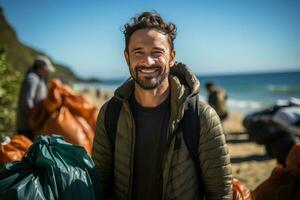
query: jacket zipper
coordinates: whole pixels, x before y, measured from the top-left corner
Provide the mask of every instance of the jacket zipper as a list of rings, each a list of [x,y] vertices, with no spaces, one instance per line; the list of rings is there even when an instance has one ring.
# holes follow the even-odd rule
[[[130,172],[129,183],[128,200],[132,199],[132,190],[133,178],[133,174],[134,156],[135,140],[135,125],[132,112],[130,111],[129,107],[129,103],[127,102],[125,102],[125,107],[131,118],[132,126],[132,141],[130,157]]]
[[[162,166],[163,173],[166,167],[166,162],[170,147],[173,139],[176,135],[175,131],[178,125],[177,123],[176,125],[176,118],[172,118],[172,116],[170,116],[169,126],[168,129],[167,134],[168,132],[167,138],[167,142],[166,147],[164,153],[164,157],[162,165]],[[170,171],[168,168],[168,173],[165,178],[164,173],[163,174],[163,185],[162,200],[164,200],[168,197],[166,195],[167,183],[169,176]]]
[[[172,140],[174,136],[172,133],[174,132],[175,122],[174,120],[170,119],[169,126],[167,132],[168,133],[167,138],[167,142],[165,147],[163,161],[162,165],[163,179],[163,187],[162,196],[162,200],[165,200],[166,198],[167,178],[168,180],[169,174],[167,175],[165,177],[164,173],[166,166],[166,162]],[[169,171],[167,172],[169,173]]]

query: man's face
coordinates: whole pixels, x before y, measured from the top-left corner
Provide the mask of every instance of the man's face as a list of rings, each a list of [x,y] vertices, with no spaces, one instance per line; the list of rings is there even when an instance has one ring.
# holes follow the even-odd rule
[[[168,40],[168,36],[162,33],[155,29],[140,29],[133,33],[130,38],[128,48],[128,52],[126,51],[124,52],[125,58],[129,67],[130,73],[132,77],[138,85],[142,88],[147,90],[151,90],[156,88],[161,85],[163,81],[167,78],[170,70],[170,67],[174,65],[175,59],[175,51],[170,49],[171,47]]]
[[[40,76],[43,78],[46,78],[48,74],[48,69],[47,71],[46,67],[41,67],[39,68],[38,68],[37,72],[39,75]]]

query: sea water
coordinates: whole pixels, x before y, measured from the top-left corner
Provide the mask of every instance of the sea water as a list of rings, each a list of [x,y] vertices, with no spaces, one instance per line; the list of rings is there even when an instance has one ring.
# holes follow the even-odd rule
[[[202,85],[200,94],[206,98],[207,94],[205,88],[205,82],[212,81],[226,90],[229,98],[228,101],[228,105],[231,110],[237,111],[241,111],[245,112],[259,110],[267,107],[274,104],[279,100],[289,100],[293,97],[296,98],[300,98],[300,71],[296,72],[290,72],[250,74],[231,75],[215,76],[200,76],[198,77]]]
[[[300,71],[293,72],[259,73],[248,74],[228,75],[206,76],[199,75],[198,78],[200,81],[200,95],[201,99],[206,100],[207,96],[205,85],[208,81],[212,81],[221,87],[225,89],[228,95],[228,106],[231,111],[249,112],[263,109],[274,104],[279,100],[288,100],[292,98],[300,98]],[[114,90],[126,80],[126,78],[121,78],[119,79],[112,80],[99,84],[79,84],[81,89],[87,89]]]

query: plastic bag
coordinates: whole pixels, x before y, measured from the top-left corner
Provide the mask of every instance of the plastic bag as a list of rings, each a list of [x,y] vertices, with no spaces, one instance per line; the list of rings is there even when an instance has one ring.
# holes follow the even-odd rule
[[[76,94],[67,86],[62,84],[58,79],[54,79],[50,82],[48,90],[48,95],[43,104],[46,109],[49,113],[51,113],[58,109],[61,105],[65,106],[69,108],[72,114],[80,116],[84,118],[91,126],[93,130],[95,127],[97,111],[96,107],[88,102],[84,97],[84,96]]]
[[[7,137],[5,142],[1,143],[0,146],[0,166],[1,166],[9,162],[20,160],[21,160],[27,150],[32,144],[31,140],[30,140],[26,137],[22,135],[16,135],[11,138]]]
[[[270,177],[261,184],[253,191],[253,195],[255,200],[266,200],[270,199],[283,200],[299,200],[300,198],[300,184],[295,176],[291,174],[289,170],[285,168],[281,165],[277,165],[274,169]]]
[[[235,178],[233,178],[233,200],[253,200],[252,195],[249,189],[237,179]]]
[[[30,127],[37,132],[39,132],[43,126],[46,120],[49,118],[50,114],[45,108],[45,100],[41,100],[43,101],[38,102],[30,112],[29,121]]]
[[[290,172],[292,174],[297,177],[297,178],[300,183],[300,141],[293,146],[288,155],[286,160],[286,164],[287,168]]]
[[[30,120],[31,125],[35,131],[40,133],[44,135],[50,134],[54,132],[63,136],[65,140],[73,144],[79,145],[84,147],[90,155],[92,150],[94,135],[94,131],[96,124],[97,112],[97,108],[93,105],[88,102],[83,96],[75,94],[69,87],[64,85],[57,79],[53,79],[50,83],[48,89],[48,96],[42,102],[35,106],[31,113]]]
[[[88,200],[99,199],[103,199],[100,184],[100,179],[94,167],[95,167],[94,163],[91,158],[87,155],[85,150],[81,147],[73,145],[64,141],[62,137],[57,135],[51,136],[39,136],[34,144],[30,148],[23,159],[16,162],[7,164],[0,172],[0,200],[13,199],[20,199],[24,200],[41,199],[53,200],[60,199],[83,199]]]
[[[40,133],[43,135],[48,135],[52,133],[59,133],[59,135],[63,136],[66,141],[71,143],[74,144],[79,145],[85,148],[87,152],[91,155],[92,148],[92,144],[90,138],[94,138],[94,132],[91,128],[86,122],[86,121],[77,116],[77,117],[73,115],[67,107],[63,106],[62,106],[49,117],[44,124],[42,130],[41,128]]]
[[[291,149],[289,153],[285,162],[286,168],[281,165],[277,165],[274,169],[270,177],[261,184],[254,190],[253,195],[256,200],[275,199],[280,200],[300,200],[300,142],[297,142]]]

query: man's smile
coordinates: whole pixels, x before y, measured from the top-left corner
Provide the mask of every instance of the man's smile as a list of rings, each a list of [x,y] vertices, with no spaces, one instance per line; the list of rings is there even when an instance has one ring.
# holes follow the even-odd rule
[[[161,69],[159,68],[138,68],[137,70],[139,74],[141,74],[149,76],[156,76],[160,74]]]

